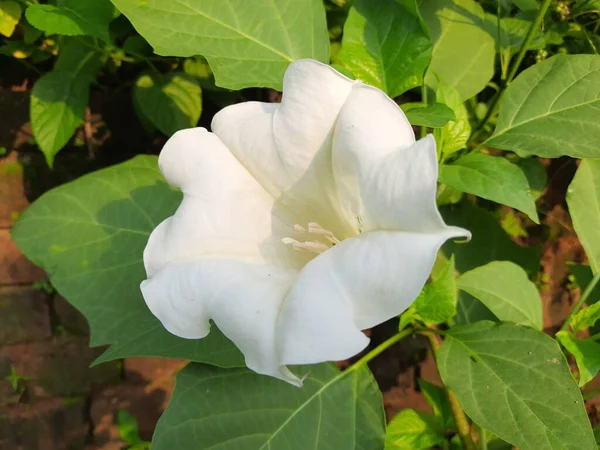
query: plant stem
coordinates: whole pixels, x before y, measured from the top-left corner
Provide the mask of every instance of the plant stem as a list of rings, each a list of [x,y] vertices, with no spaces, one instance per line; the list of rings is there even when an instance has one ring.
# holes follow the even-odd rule
[[[408,336],[414,333],[414,329],[408,328],[396,334],[379,345],[370,351],[365,355],[357,361],[350,366],[345,372],[349,372],[357,369],[363,366],[370,361],[387,349],[396,343]]]
[[[470,139],[471,142],[480,135],[488,121],[496,112],[501,97],[504,91],[512,81],[516,75],[518,70],[533,39],[543,20],[552,0],[544,0],[534,20],[531,24],[524,40],[522,43],[516,58],[513,62],[506,80],[491,100],[487,113],[480,123],[475,129]]]
[[[446,387],[444,387],[450,404],[452,413],[456,424],[458,433],[466,450],[478,450],[472,438],[470,424],[466,416],[454,394]],[[442,339],[436,334],[438,330],[429,330],[423,334],[429,339],[429,341],[437,361],[437,353]]]
[[[569,315],[559,330],[566,330],[569,326],[571,320],[574,315],[579,311],[582,306],[588,299],[592,292],[596,286],[600,281],[600,272],[598,272],[593,278],[584,291],[579,300],[573,308]]]
[[[596,389],[595,389],[584,394],[583,395],[583,399],[586,400],[587,400],[594,397],[599,394],[600,394],[600,388]]]

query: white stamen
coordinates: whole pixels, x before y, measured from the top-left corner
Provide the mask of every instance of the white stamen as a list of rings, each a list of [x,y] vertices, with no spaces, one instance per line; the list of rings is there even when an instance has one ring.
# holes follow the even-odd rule
[[[331,231],[325,229],[318,224],[319,223],[311,222],[308,225],[308,232],[312,234],[322,236],[329,240],[332,244],[337,244],[341,242],[335,237]]]
[[[301,225],[297,224],[295,224],[294,227],[295,231],[301,234],[304,234],[306,230]]]
[[[280,240],[283,244],[292,246],[294,250],[320,254],[332,247],[316,240],[301,242],[295,239],[289,237],[285,237]],[[333,245],[340,243],[340,241],[335,237],[331,231],[325,229],[315,222],[310,222],[308,225],[308,233],[327,239]],[[300,234],[305,234],[307,230],[299,224],[294,224],[294,230]]]

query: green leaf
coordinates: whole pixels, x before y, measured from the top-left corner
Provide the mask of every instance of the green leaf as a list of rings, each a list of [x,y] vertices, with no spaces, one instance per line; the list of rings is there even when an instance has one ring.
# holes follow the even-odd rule
[[[0,1],[0,34],[1,34],[7,37],[11,37],[21,17],[22,12],[20,4],[15,1],[11,0],[6,0],[4,1]]]
[[[495,132],[484,144],[489,146],[512,151],[523,157],[534,155],[553,158],[566,155],[578,158],[600,158],[600,121],[595,119],[600,107],[600,55],[556,55],[523,71],[509,86],[502,97],[498,121]]]
[[[490,322],[480,322],[476,324],[452,328],[446,331],[446,337],[437,354],[438,365],[443,382],[455,395],[463,409],[474,422],[522,450],[595,449],[595,441],[581,394],[569,370],[567,362],[556,341],[543,333],[532,328],[510,324],[497,324]]]
[[[454,429],[455,427],[452,411],[447,394],[444,388],[428,382],[422,379],[418,379],[418,385],[420,390],[433,410],[435,416],[441,418],[442,428],[445,429]]]
[[[355,0],[349,12],[344,28],[341,52],[336,56],[336,62],[351,72],[354,77],[383,90],[391,97],[395,97],[412,88],[422,85],[424,73],[431,58],[432,43],[422,27],[420,19],[416,13],[415,0],[411,0],[413,4],[412,11],[396,1]]]
[[[181,0],[170,2],[162,0],[112,0],[115,5],[132,23],[138,32],[154,47],[155,53],[166,56],[188,57],[202,55],[207,59],[214,72],[217,85],[231,89],[239,89],[247,87],[268,87],[281,90],[283,74],[290,62],[303,58],[310,58],[329,63],[329,42],[324,8],[321,0],[301,0],[289,1],[255,0],[250,3],[245,0],[221,0],[217,2],[199,2],[195,0]]]
[[[432,58],[425,77],[425,82],[435,90],[439,82],[455,89],[459,95],[459,99],[463,101],[472,97],[484,89],[493,76],[494,68],[495,45],[494,40],[484,28],[483,9],[473,0],[427,0],[421,2],[419,6],[421,14],[434,43]]]
[[[490,35],[495,39],[496,43],[503,51],[507,51],[509,54],[516,53],[520,48],[528,32],[531,21],[516,17],[504,17],[500,19],[500,32],[498,32],[498,16],[486,13],[484,26]],[[544,48],[545,44],[544,36],[540,27],[533,37],[528,49],[539,49]]]
[[[467,200],[459,204],[441,208],[443,217],[448,224],[465,228],[471,231],[472,235],[471,241],[464,243],[449,241],[443,246],[443,252],[448,256],[454,253],[457,270],[461,273],[486,264],[495,260],[511,261],[525,269],[531,275],[537,273],[539,265],[541,248],[538,246],[522,247],[512,241],[510,237],[501,227],[494,215],[474,205]]]
[[[515,208],[527,214],[535,223],[539,223],[536,207],[529,189],[527,178],[518,166],[511,163],[502,157],[496,157],[480,153],[471,152],[450,165],[441,165],[439,176],[440,182],[465,192]]]
[[[590,340],[581,340],[575,339],[573,335],[566,331],[559,331],[556,336],[562,345],[574,356],[579,372],[579,386],[582,387],[594,378],[600,370],[600,344]]]
[[[455,319],[455,325],[464,325],[486,320],[495,322],[499,321],[497,317],[481,302],[477,299],[464,291],[458,291],[457,313]]]
[[[340,373],[333,364],[322,364],[296,368],[298,374],[308,374],[301,389],[276,379],[256,374],[246,369],[221,369],[192,363],[178,374],[174,393],[166,411],[158,422],[152,444],[152,450],[226,449],[253,450],[284,449],[288,450],[379,449],[383,447],[385,424],[381,394],[369,370],[365,367]]]
[[[571,318],[570,325],[574,333],[585,329],[593,326],[600,318],[600,302],[598,302],[593,304],[588,307],[584,308],[579,311]]]
[[[546,167],[536,158],[528,158],[526,159],[521,159],[517,164],[526,176],[528,183],[530,192],[534,200],[537,200],[543,192],[547,183],[547,176]]]
[[[425,286],[415,301],[415,311],[424,322],[430,324],[438,324],[443,323],[449,320],[456,314],[457,294],[456,282],[454,272],[455,271],[454,258],[452,257],[441,272],[438,278]]]
[[[65,0],[58,6],[39,4],[31,4],[26,11],[26,17],[31,25],[48,34],[55,34],[71,36],[84,35],[98,37],[106,42],[110,41],[108,27],[114,16],[114,8],[109,0]]]
[[[583,160],[580,165],[568,189],[567,196],[567,202],[575,231],[584,248],[593,272],[597,274],[600,270],[600,160]],[[590,128],[585,133],[594,133]],[[600,151],[600,140],[597,145]]]
[[[427,450],[433,447],[440,446],[445,442],[444,431],[438,418],[422,412],[411,409],[404,409],[392,419],[388,425],[385,443],[385,450]]]
[[[48,272],[53,286],[72,304],[85,315],[90,325],[92,346],[113,345],[98,362],[130,356],[163,356],[188,359],[227,367],[244,365],[241,353],[214,327],[207,338],[200,340],[185,340],[168,333],[147,307],[138,288],[145,276],[142,253],[151,231],[163,220],[174,213],[181,200],[181,194],[168,186],[158,170],[156,157],[138,156],[130,161],[92,173],[47,192],[27,209],[12,231],[13,238],[25,255]]]
[[[457,281],[458,288],[470,294],[479,300],[497,317],[503,321],[508,321],[531,326],[537,329],[542,329],[543,324],[541,299],[536,287],[528,278],[526,272],[516,264],[506,261],[493,261],[484,266],[479,267],[462,274]]]
[[[44,155],[49,166],[53,164],[54,157],[58,152],[69,140],[83,120],[89,96],[89,87],[97,72],[103,64],[103,60],[101,56],[84,44],[84,40],[70,39],[64,39],[60,54],[53,71],[44,75],[37,81],[32,90],[30,104],[30,114],[32,130],[37,143]]]
[[[134,99],[143,115],[157,128],[169,137],[179,130],[196,126],[200,117],[202,108],[202,98],[200,85],[195,78],[182,72],[176,72],[165,75],[154,73],[144,74],[136,81],[133,92]]]
[[[436,103],[428,105],[423,103],[405,103],[400,106],[412,125],[423,126],[431,128],[440,128],[445,126],[450,121],[456,120],[456,118],[453,110],[444,104],[440,103]]]
[[[451,108],[456,117],[439,130],[435,130],[436,141],[439,149],[441,149],[442,160],[444,160],[449,156],[465,147],[471,134],[471,128],[468,111],[465,105],[461,100],[456,90],[441,83],[437,87],[436,97],[437,101],[441,102]]]

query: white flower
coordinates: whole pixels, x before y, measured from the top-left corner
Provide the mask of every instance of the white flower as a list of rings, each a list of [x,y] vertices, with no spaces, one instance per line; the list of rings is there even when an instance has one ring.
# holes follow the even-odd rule
[[[366,347],[369,339],[361,332],[400,314],[413,302],[429,276],[438,248],[449,238],[471,236],[467,230],[445,225],[435,204],[437,170],[435,142],[431,135],[415,143],[413,131],[404,114],[381,90],[348,79],[327,66],[309,59],[292,62],[285,75],[282,104],[250,102],[229,106],[217,114],[212,123],[213,134],[201,128],[179,131],[169,140],[160,154],[159,165],[168,183],[183,190],[184,198],[176,213],[159,225],[152,233],[143,255],[148,278],[140,286],[149,308],[172,334],[189,339],[201,339],[209,333],[211,320],[243,352],[248,368],[301,386],[301,381],[285,366],[347,359]]]

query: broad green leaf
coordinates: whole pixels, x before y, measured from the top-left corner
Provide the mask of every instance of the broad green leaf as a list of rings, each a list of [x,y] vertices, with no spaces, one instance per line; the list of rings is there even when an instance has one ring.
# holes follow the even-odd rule
[[[138,32],[154,47],[155,53],[166,56],[188,57],[202,55],[207,59],[215,74],[216,84],[229,89],[239,89],[247,87],[268,87],[281,90],[283,74],[290,62],[303,58],[312,58],[328,64],[330,47],[323,4],[321,0],[252,0],[225,0],[215,1],[180,0],[168,2],[161,0],[112,0],[115,5],[132,23]]]
[[[499,320],[482,302],[464,291],[458,291],[457,313],[455,319],[455,325],[463,325],[470,324],[484,320],[490,320],[488,321],[498,322]]]
[[[243,366],[242,354],[214,327],[207,338],[200,340],[186,340],[171,335],[151,313],[143,300],[139,286],[145,275],[142,253],[151,231],[163,220],[174,213],[181,200],[181,194],[168,186],[158,170],[156,157],[138,156],[130,161],[92,173],[47,192],[27,209],[12,231],[13,238],[25,255],[48,272],[53,286],[72,304],[84,314],[91,327],[91,346],[113,345],[99,361],[133,356],[164,356],[188,359],[224,366]]]
[[[449,165],[441,165],[439,176],[440,182],[465,192],[515,208],[527,214],[534,222],[539,223],[536,207],[529,189],[527,178],[518,166],[511,163],[502,157],[496,157],[480,153],[471,152]]]
[[[600,55],[556,55],[523,71],[510,85],[505,92],[500,103],[500,112],[495,132],[484,144],[489,146],[512,151],[523,157],[534,155],[553,158],[566,155],[578,158],[600,158],[600,121],[596,120],[600,106]]]
[[[422,26],[421,21],[416,12],[416,7],[408,8],[396,1],[354,0],[344,27],[341,53],[336,56],[336,62],[352,73],[354,77],[383,90],[391,97],[395,97],[412,88],[422,85],[424,73],[431,58],[432,44]]]
[[[26,11],[26,17],[30,24],[47,34],[55,34],[71,36],[84,35],[96,37],[108,42],[110,41],[108,27],[114,16],[114,8],[109,0],[64,0],[59,6],[40,4],[31,4]]]
[[[445,126],[450,120],[456,120],[456,118],[453,110],[444,104],[440,103],[436,103],[428,105],[423,103],[404,103],[400,107],[406,115],[409,121],[412,125],[423,126],[431,128],[440,128]]]
[[[351,449],[362,450],[381,450],[384,442],[385,422],[381,394],[375,381],[366,366],[341,373],[332,363],[299,367],[294,370],[300,375],[307,374],[302,389],[270,377],[256,374],[246,369],[223,369],[191,363],[178,375],[174,393],[166,411],[158,422],[152,444],[152,450],[226,449],[247,450],[304,450],[308,449],[323,450]]]
[[[4,1],[0,1],[0,34],[1,34],[7,37],[11,37],[21,17],[22,12],[20,4],[18,2],[11,0],[6,0]]]
[[[494,40],[484,28],[483,11],[482,7],[473,0],[421,0],[419,7],[420,11],[434,44],[432,58],[425,77],[425,82],[435,90],[439,82],[454,88],[459,93],[459,99],[463,101],[472,97],[484,89],[493,76],[494,68],[495,45]]]
[[[597,274],[600,270],[600,160],[583,160],[580,165],[568,189],[567,196],[567,202],[575,231],[584,248],[593,272]],[[600,138],[597,148],[600,152]],[[588,129],[587,133],[593,133],[592,129]],[[600,99],[597,104],[600,106]],[[600,73],[600,64],[598,70]]]
[[[465,147],[471,134],[471,128],[468,111],[465,105],[461,100],[458,91],[441,83],[439,83],[436,93],[436,99],[451,108],[455,117],[442,128],[435,131],[436,141],[441,152],[441,159],[444,160],[449,156]]]
[[[48,164],[52,166],[55,155],[69,140],[84,118],[85,109],[88,103],[90,85],[103,63],[102,57],[81,41],[74,39],[65,39],[62,44],[60,54],[53,71],[44,75],[37,81],[32,90],[30,104],[30,114],[32,130],[37,143],[44,155]]]
[[[438,365],[443,382],[455,395],[464,411],[475,423],[522,450],[595,449],[595,441],[581,394],[571,374],[566,360],[556,341],[543,333],[532,328],[505,323],[480,322],[476,324],[451,328],[444,333],[446,337],[437,354]]]
[[[438,278],[425,286],[415,301],[415,311],[418,315],[425,323],[434,324],[439,324],[448,321],[456,314],[457,294],[457,290],[455,276],[454,272],[455,268],[453,256],[450,260],[440,274]]]
[[[411,409],[404,409],[394,417],[388,425],[385,443],[385,450],[427,450],[433,447],[440,446],[445,442],[444,431],[439,418],[422,412]]]
[[[562,345],[574,356],[579,372],[579,386],[582,387],[594,378],[600,370],[600,345],[594,341],[590,340],[578,340],[570,333],[566,331],[559,331],[556,336]]]
[[[503,321],[509,321],[530,326],[541,330],[543,325],[541,299],[536,287],[528,278],[526,272],[516,264],[506,261],[493,261],[484,266],[479,267],[462,274],[457,281],[458,288],[477,298],[497,317]]]
[[[133,92],[134,99],[143,115],[157,128],[169,137],[179,130],[196,126],[201,114],[202,104],[201,88],[195,78],[182,72],[174,72],[166,75],[153,73],[144,74],[136,81]]]
[[[584,308],[579,311],[571,318],[570,325],[574,333],[585,329],[594,326],[596,322],[600,319],[600,302],[598,302],[593,304],[588,307]]]
[[[522,247],[512,241],[510,237],[501,227],[494,215],[474,205],[468,201],[464,201],[459,204],[440,208],[447,224],[466,228],[472,232],[472,240],[466,243],[449,241],[442,247],[443,251],[447,256],[454,254],[456,267],[459,272],[464,272],[486,264],[495,260],[511,261],[521,266],[531,275],[537,273],[540,260],[540,246]]]
[[[446,391],[443,387],[430,383],[422,379],[418,379],[418,385],[420,390],[433,410],[435,416],[440,418],[444,429],[454,429],[455,425],[451,407],[448,398]]]
[[[537,200],[543,192],[547,183],[547,176],[546,167],[536,158],[527,158],[525,159],[521,159],[517,164],[526,176],[529,186],[529,190],[534,200]]]

